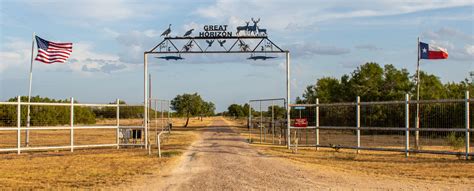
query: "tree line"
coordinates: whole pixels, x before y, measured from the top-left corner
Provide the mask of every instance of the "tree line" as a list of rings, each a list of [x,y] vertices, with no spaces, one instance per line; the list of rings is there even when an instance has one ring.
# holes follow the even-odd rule
[[[57,106],[33,105],[30,108],[30,126],[41,126],[48,125],[46,126],[66,125],[70,123],[70,106]],[[74,106],[74,124],[95,124],[97,119],[116,118],[116,107],[94,107]],[[17,122],[17,105],[0,105],[0,126],[16,126]],[[119,111],[120,119],[135,118],[139,118],[143,117],[143,106],[121,106]],[[31,102],[47,103],[71,103],[70,99],[52,99],[47,97],[33,96],[31,98]],[[27,114],[28,106],[22,104],[21,109],[21,123],[24,127],[27,122]],[[28,96],[21,96],[20,98],[21,102],[28,102]],[[7,99],[7,102],[17,102],[17,97]],[[120,101],[120,104],[126,104],[126,101]],[[111,102],[108,104],[116,104],[116,102]],[[73,103],[79,103],[76,99]]]
[[[249,112],[251,111],[253,117],[263,116],[264,117],[270,117],[272,116],[272,114],[275,119],[280,118],[286,118],[286,110],[287,109],[282,106],[278,105],[268,106],[266,108],[262,108],[262,111],[257,110],[253,108],[250,108],[250,104],[246,103],[242,105],[236,104],[231,104],[227,109],[227,111],[223,112],[222,115],[236,118],[247,117],[249,116]]]
[[[376,63],[370,62],[359,67],[349,74],[344,75],[340,78],[328,77],[324,77],[317,80],[315,84],[307,86],[302,96],[296,98],[296,103],[315,103],[317,97],[320,103],[355,102],[358,95],[363,102],[378,101],[396,101],[405,100],[405,95],[409,94],[411,100],[416,100],[416,75],[412,75],[405,69],[398,69],[391,65],[386,65],[383,67]],[[432,128],[465,128],[465,123],[464,117],[465,113],[464,103],[432,103],[430,104],[420,104],[420,126]],[[474,92],[474,84],[466,80],[459,82],[454,82],[442,83],[438,76],[421,71],[420,74],[420,100],[453,99],[464,99],[466,91]],[[361,107],[361,125],[368,127],[404,127],[404,122],[405,110],[403,105],[374,105]],[[331,106],[331,107],[320,107],[320,125],[325,126],[356,126],[355,106]],[[410,126],[415,128],[416,104],[411,104],[409,109],[410,111]],[[432,136],[444,136],[444,133],[437,132],[429,134],[431,132],[420,132],[421,135],[426,134]],[[298,115],[297,111],[291,111],[292,118]],[[391,131],[383,132],[377,131],[384,134],[397,133]],[[457,137],[462,136],[462,133],[452,133]],[[303,111],[303,116],[309,115],[309,111]],[[315,122],[310,117],[309,122]],[[376,133],[369,131],[365,131],[365,133]],[[469,116],[473,121],[473,115]]]
[[[189,122],[189,118],[195,116],[202,117],[215,115],[215,107],[214,103],[204,101],[198,93],[186,94],[178,95],[171,101],[172,110],[175,110],[174,116],[187,118],[185,126],[187,126]],[[31,115],[30,125],[35,126],[45,126],[66,125],[70,123],[70,107],[66,106],[55,106],[33,105],[30,108],[30,117]],[[97,119],[112,119],[116,118],[116,107],[92,107],[74,106],[74,124],[95,124]],[[0,126],[16,126],[17,122],[17,105],[0,105]],[[143,118],[143,106],[120,106],[119,114],[121,119],[136,118]],[[70,99],[52,99],[47,97],[33,96],[31,98],[31,102],[51,103],[70,103]],[[27,114],[27,106],[23,105],[21,108],[21,122],[22,126],[26,126]],[[28,96],[21,96],[21,102],[28,102]],[[17,102],[17,98],[16,97],[6,100],[9,102]],[[126,101],[120,101],[120,104],[126,105]],[[108,104],[116,104],[116,102],[111,102]],[[76,99],[73,103],[79,103]],[[152,107],[149,111],[154,112]]]
[[[366,101],[384,101],[405,100],[405,94],[409,94],[412,99],[416,99],[416,75],[412,75],[405,69],[398,69],[389,64],[382,67],[378,63],[369,62],[359,67],[350,74],[346,74],[339,78],[331,77],[324,77],[317,80],[315,84],[307,86],[302,96],[296,98],[296,103],[315,103],[316,98],[319,98],[320,103],[349,102],[355,102],[356,96],[360,96],[361,100]],[[443,99],[462,99],[465,95],[465,91],[474,91],[474,85],[466,79],[458,83],[454,82],[442,83],[437,76],[420,71],[420,99],[424,100]]]
[[[70,124],[70,107],[64,106],[47,106],[31,105],[30,108],[30,126],[42,126],[46,125],[50,126]],[[0,126],[16,126],[17,122],[17,105],[0,105]],[[95,123],[95,115],[93,111],[89,108],[83,107],[74,107],[74,124],[91,124]],[[51,99],[46,97],[34,96],[31,98],[31,102],[54,103],[70,103],[71,101],[67,99],[61,100]],[[27,122],[27,106],[22,104],[21,109],[21,122],[22,126],[25,126]],[[20,99],[21,102],[28,102],[28,96],[21,96]],[[6,100],[9,102],[17,102],[17,97]],[[78,103],[76,100],[74,103]]]

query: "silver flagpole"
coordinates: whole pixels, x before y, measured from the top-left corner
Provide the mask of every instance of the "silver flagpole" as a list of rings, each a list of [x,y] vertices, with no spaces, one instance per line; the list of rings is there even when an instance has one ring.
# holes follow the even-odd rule
[[[35,37],[35,33],[33,32],[32,38],[31,57],[30,69],[29,80],[29,85],[28,100],[28,104],[31,100],[32,85],[33,67],[33,59],[34,51]],[[27,108],[27,123],[26,125],[28,129],[30,126],[30,105],[28,105]],[[28,148],[29,144],[29,130],[27,129],[26,128],[25,144]]]
[[[419,149],[419,131],[418,131],[420,127],[420,108],[419,104],[420,96],[420,80],[420,46],[419,48],[420,43],[420,39],[418,36],[418,41],[417,46],[418,48],[417,53],[418,51],[417,60],[417,95],[416,114],[416,127],[417,131],[415,131],[415,148],[418,149]]]

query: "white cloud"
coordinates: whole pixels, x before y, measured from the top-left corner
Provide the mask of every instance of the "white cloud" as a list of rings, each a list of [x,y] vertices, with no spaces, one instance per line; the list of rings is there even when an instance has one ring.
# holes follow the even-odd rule
[[[30,66],[31,58],[31,42],[26,41],[18,38],[7,37],[5,42],[2,42],[0,46],[1,50],[0,51],[0,74],[9,68],[27,68]]]
[[[449,27],[441,27],[441,28],[435,31],[425,31],[422,33],[422,37],[426,37],[427,38],[436,40],[441,39],[452,39],[464,41],[474,41],[474,35],[472,34],[466,34],[466,33],[455,28]]]
[[[119,60],[122,62],[136,64],[143,62],[143,53],[147,50],[153,47],[154,43],[157,43],[154,37],[157,32],[152,30],[148,30],[144,32],[134,30],[125,33],[119,34],[117,38],[116,38],[120,46]]]
[[[85,42],[77,42],[79,43],[74,43],[73,48],[73,52],[71,55],[69,67],[73,72],[79,72],[83,73],[94,72],[100,72],[109,73],[127,68],[125,64],[119,61],[119,56],[113,54],[101,53],[96,52],[95,48],[93,43]]]
[[[27,1],[26,4],[36,9],[41,11],[41,14],[55,16],[60,15],[63,17],[72,19],[72,21],[77,20],[87,21],[92,22],[88,24],[99,22],[103,22],[120,21],[133,18],[142,17],[150,17],[154,12],[158,12],[166,10],[170,8],[170,6],[164,3],[137,2],[124,0],[92,0],[70,1],[43,0],[41,1]]]
[[[237,0],[217,0],[215,3],[209,6],[197,8],[194,13],[200,16],[218,21],[235,21],[237,16],[241,18],[262,17],[262,25],[273,30],[294,30],[289,26],[308,27],[314,27],[313,25],[318,22],[349,18],[387,16],[404,14],[437,9],[454,7],[470,5],[474,4],[471,0],[433,0],[429,1],[421,0],[391,0],[383,1],[363,0],[356,3],[351,3],[341,0],[328,1],[320,0],[305,0],[294,2],[295,1],[276,0],[243,1]],[[240,26],[245,22],[239,22]]]
[[[467,45],[465,48],[466,53],[467,53],[472,56],[474,56],[474,45]]]

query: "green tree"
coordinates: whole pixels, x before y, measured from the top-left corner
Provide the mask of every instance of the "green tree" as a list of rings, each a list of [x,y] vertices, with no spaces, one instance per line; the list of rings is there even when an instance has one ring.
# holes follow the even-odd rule
[[[204,116],[213,116],[215,113],[215,107],[214,103],[210,102],[203,102],[201,112],[201,117]]]
[[[356,96],[360,96],[362,101],[382,101],[403,100],[406,94],[411,94],[411,100],[416,99],[417,88],[416,87],[416,75],[410,75],[406,69],[398,69],[391,65],[386,65],[382,68],[376,63],[366,63],[355,70],[349,75],[344,75],[339,79],[329,77],[325,77],[317,80],[315,84],[308,86],[302,96],[297,98],[296,103],[314,103],[315,98],[319,98],[321,102],[355,102]],[[474,92],[474,84],[466,80],[459,82],[450,82],[443,84],[437,76],[421,71],[420,95],[420,100],[449,99],[461,99],[465,98],[465,91]],[[421,126],[429,125],[434,128],[460,128],[464,125],[464,121],[460,120],[454,122],[453,119],[463,115],[464,107],[462,104],[422,104],[422,115],[420,121]],[[379,105],[361,107],[367,112],[361,122],[362,126],[389,127],[399,127],[404,125],[402,120],[405,114],[403,106],[399,105],[387,107]],[[329,125],[354,126],[354,117],[355,107],[349,106],[334,106],[325,108],[320,110],[320,117],[321,125]],[[438,121],[434,124],[425,124],[431,121]],[[440,133],[436,136],[446,136]],[[387,134],[393,132],[387,131]]]
[[[247,103],[245,103],[242,107],[242,108],[244,115],[245,116],[249,116],[249,110],[251,109],[252,111],[253,113],[254,111],[253,107],[252,109],[249,107],[251,106]]]
[[[184,126],[184,127],[188,127],[190,117],[206,114],[214,113],[215,107],[213,103],[209,102],[205,102],[201,97],[201,96],[196,93],[192,94],[188,94],[186,93],[181,95],[177,95],[171,102],[172,109],[175,110],[178,115],[187,117],[186,118],[186,122]]]
[[[420,73],[421,84],[420,82],[420,98],[421,100],[440,99],[447,98],[447,92],[445,91],[445,87],[436,75],[428,74],[422,71]],[[416,88],[414,88],[412,95],[416,96]],[[415,100],[417,98],[415,97],[414,97]]]
[[[282,106],[277,105],[273,105],[273,113],[274,119],[279,119],[286,118],[286,108],[285,108]],[[268,108],[266,116],[271,117],[272,115],[272,106],[268,106]]]
[[[349,81],[349,86],[351,90],[350,92],[347,92],[352,98],[354,101],[356,96],[360,96],[362,100],[367,101],[378,101],[382,96],[383,73],[383,69],[376,63],[366,63],[358,68],[353,72],[350,80]]]
[[[228,107],[228,111],[227,114],[236,118],[241,117],[247,116],[245,114],[244,108],[241,105],[237,104],[232,104]],[[248,111],[247,112],[248,114]]]
[[[381,96],[384,96],[380,100],[388,101],[391,100],[400,100],[404,99],[405,95],[411,91],[416,85],[410,80],[409,73],[406,69],[398,70],[392,65],[386,65],[384,68],[384,79],[381,85],[382,85],[381,89],[382,93]]]
[[[459,83],[449,82],[446,84],[444,86],[446,90],[446,94],[447,98],[456,99],[464,99],[465,97],[465,91],[474,92],[474,84],[469,82],[466,78],[465,80]]]
[[[318,79],[314,85],[307,86],[302,98],[298,97],[296,101],[298,103],[314,103],[317,97],[321,103],[344,102],[355,102],[356,96],[360,96],[362,101],[374,101],[397,100],[403,99],[405,94],[414,90],[415,84],[411,81],[409,73],[406,69],[398,70],[392,65],[385,65],[383,69],[381,66],[376,63],[369,62],[359,67],[349,75],[344,75],[339,79],[331,77],[325,77]]]

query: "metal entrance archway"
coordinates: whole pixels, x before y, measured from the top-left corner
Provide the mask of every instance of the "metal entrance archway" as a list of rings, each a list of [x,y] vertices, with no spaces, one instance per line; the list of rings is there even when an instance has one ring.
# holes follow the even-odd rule
[[[282,49],[271,41],[266,35],[262,36],[254,35],[256,36],[239,36],[217,37],[166,37],[158,44],[149,51],[144,52],[144,85],[143,83],[144,91],[143,93],[144,97],[144,123],[143,121],[145,132],[145,146],[148,147],[148,102],[149,98],[148,79],[148,70],[147,55],[161,55],[178,54],[179,56],[162,57],[167,60],[171,59],[175,60],[182,59],[181,54],[248,54],[254,55],[264,53],[285,54],[286,64],[286,98],[287,102],[286,106],[287,124],[287,139],[288,137],[287,146],[289,149],[290,145],[290,107],[289,109],[290,101],[290,51]],[[208,50],[208,48],[202,49],[202,41],[205,41],[210,48],[215,40],[218,42],[221,47],[216,50]],[[259,42],[252,47],[244,41],[256,40]],[[264,60],[272,57],[252,56],[248,59],[259,59]],[[182,48],[178,48],[177,44],[180,42],[184,44]],[[225,46],[225,42],[230,42],[233,44],[229,47]]]

